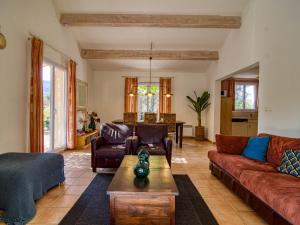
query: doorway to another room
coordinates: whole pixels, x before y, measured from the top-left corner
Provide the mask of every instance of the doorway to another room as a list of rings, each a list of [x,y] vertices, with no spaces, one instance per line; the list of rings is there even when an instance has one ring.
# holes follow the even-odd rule
[[[221,108],[220,129],[220,133],[225,135],[244,136],[256,136],[258,131],[258,108],[259,76],[259,64],[254,65],[249,67],[241,70],[231,75],[225,79],[221,81]]]
[[[66,68],[44,60],[43,67],[43,103],[44,137],[44,151],[46,152],[57,151],[66,148],[67,138],[67,73]]]

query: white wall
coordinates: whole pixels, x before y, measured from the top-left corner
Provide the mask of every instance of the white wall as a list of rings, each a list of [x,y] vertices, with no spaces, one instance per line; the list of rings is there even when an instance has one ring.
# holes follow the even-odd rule
[[[300,106],[299,102],[300,96],[300,91],[299,87],[300,79],[299,54],[300,48],[299,40],[300,36],[300,1],[296,0],[252,0],[244,11],[242,17],[242,25],[241,29],[232,31],[228,36],[220,52],[220,60],[216,63],[212,64],[209,71],[209,82],[210,90],[218,96],[220,91],[215,89],[216,81],[234,72],[257,62],[259,62],[260,67],[259,108],[259,132],[267,132],[280,135],[295,137],[300,137]],[[209,109],[209,139],[214,140],[214,133],[218,133],[218,119],[220,111],[216,109],[218,102]]]
[[[130,72],[130,73],[115,71],[95,71],[93,75],[93,91],[94,105],[93,109],[99,114],[102,122],[110,122],[115,119],[122,119],[124,110],[124,78],[121,76],[137,76],[144,80],[150,74],[147,72]],[[188,124],[197,125],[197,118],[196,113],[189,108],[186,98],[187,94],[193,96],[193,91],[196,90],[199,94],[207,90],[207,75],[199,73],[187,73],[163,72],[155,73],[154,71],[153,76],[158,77],[165,76],[174,77],[173,83],[172,112],[177,113],[177,119],[184,121]],[[203,125],[206,125],[206,118],[204,112]]]
[[[91,71],[86,61],[81,59],[77,43],[68,29],[61,26],[51,0],[28,0],[24,1],[16,0],[0,0],[0,18],[1,32],[4,33],[7,39],[7,48],[0,51],[0,102],[1,106],[0,117],[0,153],[14,151],[21,152],[28,151],[29,113],[29,82],[30,76],[27,70],[27,59],[26,54],[28,53],[26,49],[29,32],[31,32],[39,37],[49,44],[63,52],[69,56],[78,63],[77,70],[78,78],[82,80],[88,80],[88,75]],[[45,48],[45,56],[57,62],[61,60],[57,53],[46,47]]]

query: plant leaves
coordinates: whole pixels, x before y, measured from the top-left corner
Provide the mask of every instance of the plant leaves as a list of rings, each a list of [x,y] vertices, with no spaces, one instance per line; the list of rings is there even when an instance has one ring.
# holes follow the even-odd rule
[[[190,108],[199,114],[209,106],[211,104],[208,101],[210,97],[210,93],[206,91],[201,94],[203,95],[199,96],[197,94],[195,90],[194,93],[196,97],[196,99],[195,100],[189,96],[186,96],[188,100],[192,103],[192,107],[190,104],[189,106]]]

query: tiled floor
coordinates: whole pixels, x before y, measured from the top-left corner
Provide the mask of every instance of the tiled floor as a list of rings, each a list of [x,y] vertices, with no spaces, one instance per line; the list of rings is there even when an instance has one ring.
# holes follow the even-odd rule
[[[209,162],[207,158],[207,152],[216,147],[208,142],[197,142],[190,139],[185,139],[182,149],[175,147],[173,151],[173,159],[172,170],[173,174],[188,174],[208,205],[218,221],[220,225],[257,225],[266,224],[257,214],[246,205],[234,194],[230,191],[220,182],[216,178],[210,174],[208,167]],[[67,151],[64,153],[65,161],[65,170],[66,180],[65,184],[53,189],[37,202],[37,214],[29,224],[41,224],[45,225],[50,224],[58,224],[59,222],[73,205],[92,180],[95,175],[90,168],[90,153],[87,149],[82,151]]]

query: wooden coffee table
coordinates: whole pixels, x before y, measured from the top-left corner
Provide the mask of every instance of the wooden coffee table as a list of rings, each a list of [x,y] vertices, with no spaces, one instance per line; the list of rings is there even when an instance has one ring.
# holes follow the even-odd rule
[[[147,179],[136,179],[133,172],[133,168],[137,161],[137,156],[125,156],[121,165],[118,169],[107,191],[108,195],[110,195],[110,224],[113,225],[143,225],[147,224],[168,225],[175,225],[175,196],[179,194],[178,190],[172,175],[171,170],[165,157],[166,156],[150,156],[150,172]]]

